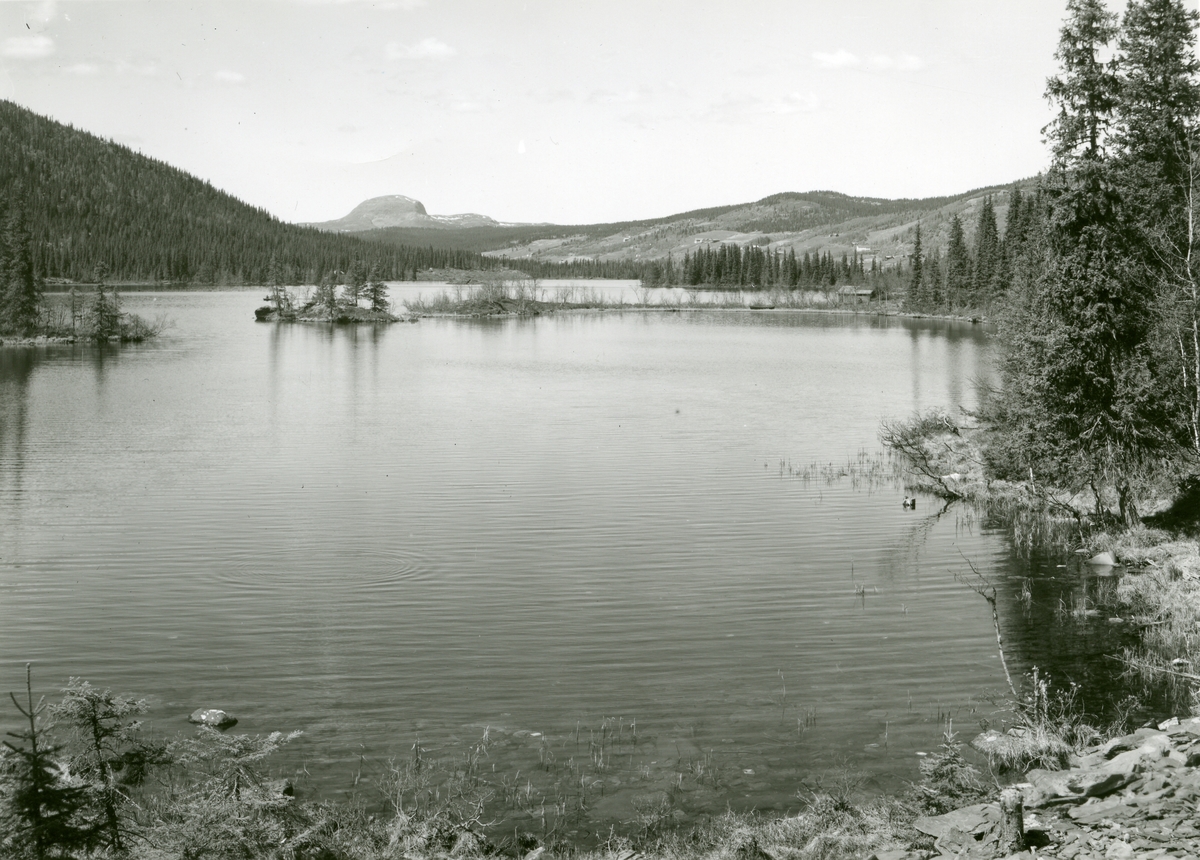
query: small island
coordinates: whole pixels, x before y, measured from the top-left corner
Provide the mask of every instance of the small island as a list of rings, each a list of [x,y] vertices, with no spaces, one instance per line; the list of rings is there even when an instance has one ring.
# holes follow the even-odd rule
[[[282,285],[274,259],[272,259],[266,300],[270,303],[255,310],[255,320],[261,322],[320,322],[341,324],[415,322],[416,316],[392,314],[387,297],[387,287],[377,266],[373,266],[368,273],[361,261],[355,261],[347,272],[327,272],[313,290],[305,287],[299,296],[290,288]],[[360,303],[365,299],[368,304],[365,308]]]

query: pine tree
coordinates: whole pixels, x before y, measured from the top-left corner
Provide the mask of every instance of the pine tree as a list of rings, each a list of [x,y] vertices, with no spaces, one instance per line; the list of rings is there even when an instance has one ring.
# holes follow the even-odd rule
[[[942,267],[940,250],[935,249],[927,258],[924,269],[926,303],[928,310],[935,313],[945,310]]]
[[[5,222],[3,236],[3,264],[0,268],[2,275],[0,279],[0,329],[17,334],[29,335],[34,333],[38,325],[41,294],[32,259],[30,234],[25,217],[23,206],[19,201],[10,205]]]
[[[908,291],[905,302],[906,309],[914,311],[925,311],[923,291],[924,284],[923,269],[923,257],[920,222],[916,224],[913,250],[911,257],[912,263]]]
[[[354,259],[347,274],[347,282],[345,288],[345,295],[347,299],[353,306],[357,307],[359,299],[367,282],[366,268],[360,259]]]
[[[1138,272],[1136,238],[1122,215],[1122,179],[1108,150],[1114,140],[1109,130],[1116,105],[1112,68],[1098,59],[1113,35],[1112,17],[1097,0],[1072,0],[1058,51],[1062,74],[1051,81],[1046,92],[1059,111],[1046,132],[1055,157],[1043,187],[1047,218],[1042,270],[1005,324],[1007,347],[1002,365],[1005,393],[1002,410],[1010,435],[1007,450],[1017,473],[1037,472],[1070,488],[1112,487],[1126,523],[1137,523],[1137,486],[1170,448],[1169,427],[1149,346],[1149,295]]]
[[[1119,42],[1121,95],[1113,135],[1116,151],[1114,175],[1121,199],[1120,213],[1127,251],[1135,263],[1128,275],[1139,291],[1133,310],[1154,313],[1155,363],[1151,368],[1173,400],[1179,441],[1200,455],[1200,278],[1196,220],[1200,212],[1196,196],[1200,188],[1200,153],[1197,138],[1200,121],[1200,90],[1196,78],[1200,68],[1195,57],[1195,29],[1200,16],[1176,0],[1141,0],[1129,4]],[[1149,309],[1141,298],[1153,293],[1157,300]]]
[[[974,262],[972,277],[972,291],[973,303],[978,307],[988,307],[998,291],[998,281],[1001,274],[1001,248],[993,203],[990,196],[984,198],[976,230]]]
[[[966,307],[971,289],[971,259],[960,218],[956,213],[951,219],[945,264],[945,301],[949,308]]]
[[[7,801],[6,817],[11,819],[9,831],[0,835],[0,847],[7,841],[10,846],[38,860],[73,856],[76,851],[88,849],[94,844],[94,831],[85,818],[86,794],[84,788],[67,782],[56,758],[64,748],[52,739],[42,717],[46,709],[44,701],[33,702],[31,681],[31,666],[26,664],[27,694],[25,706],[11,692],[9,697],[28,725],[26,729],[8,734],[20,742],[3,741],[12,761],[4,761],[0,798]]]
[[[388,294],[387,287],[379,273],[378,266],[373,266],[370,272],[367,287],[367,295],[372,310],[384,312],[388,310],[388,303],[387,298]]]
[[[128,787],[140,783],[151,765],[166,763],[165,750],[160,746],[146,743],[138,736],[141,724],[136,717],[148,712],[146,701],[115,695],[109,690],[100,691],[78,678],[71,678],[61,702],[50,709],[52,716],[69,723],[78,738],[80,751],[72,757],[72,771],[86,782],[99,814],[95,830],[97,841],[118,853],[124,852],[129,840],[131,825],[124,814],[128,801]]]
[[[1103,0],[1067,0],[1067,15],[1055,55],[1060,64],[1061,75],[1049,80],[1046,96],[1058,109],[1055,119],[1043,130],[1052,145],[1055,162],[1070,163],[1079,160],[1096,162],[1102,158],[1105,139],[1117,102],[1118,85],[1112,64],[1102,61],[1101,56],[1117,34],[1116,15],[1108,11]]]

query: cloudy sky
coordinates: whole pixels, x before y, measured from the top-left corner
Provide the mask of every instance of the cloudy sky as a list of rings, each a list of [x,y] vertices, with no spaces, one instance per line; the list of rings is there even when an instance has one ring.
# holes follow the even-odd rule
[[[421,200],[431,213],[479,212],[503,220],[584,223],[666,215],[692,208],[748,201],[781,191],[831,189],[859,195],[901,197],[951,193],[1034,175],[1047,161],[1040,130],[1050,117],[1043,96],[1066,0],[666,0],[320,0],[94,2],[0,2],[0,97],[164,160],[288,221],[333,220],[368,197],[400,193]]]

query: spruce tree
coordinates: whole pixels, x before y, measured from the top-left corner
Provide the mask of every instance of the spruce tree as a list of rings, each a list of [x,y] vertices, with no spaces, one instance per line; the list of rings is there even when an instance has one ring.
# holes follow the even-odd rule
[[[79,678],[71,678],[60,703],[50,709],[52,716],[69,724],[77,738],[77,749],[71,760],[72,771],[84,781],[99,813],[95,829],[98,842],[119,854],[124,851],[130,840],[132,825],[128,817],[129,787],[142,782],[150,766],[166,762],[164,747],[143,741],[139,734],[141,723],[137,718],[148,711],[147,702],[127,696],[114,695],[110,690],[98,690]]]
[[[64,748],[51,737],[43,716],[46,710],[44,701],[33,702],[30,665],[26,664],[27,689],[24,706],[12,692],[9,697],[29,727],[7,734],[19,742],[2,742],[9,752],[0,776],[3,782],[0,798],[6,802],[7,833],[0,834],[0,846],[8,845],[19,856],[29,856],[37,860],[72,857],[77,851],[90,849],[94,843],[95,831],[85,816],[86,794],[84,787],[67,782],[57,759]]]
[[[982,205],[976,229],[974,263],[972,275],[972,296],[974,305],[981,308],[989,306],[998,291],[998,282],[1001,272],[1001,248],[994,208],[991,197],[986,196]]]
[[[918,222],[915,229],[914,245],[911,257],[912,261],[908,292],[905,303],[906,309],[913,311],[925,311],[923,289],[924,285],[923,270],[923,257],[920,222]]]
[[[1137,286],[1139,299],[1153,294],[1157,299],[1152,307],[1140,300],[1134,307],[1138,312],[1155,314],[1147,324],[1154,330],[1154,364],[1151,368],[1172,400],[1178,440],[1200,455],[1200,278],[1196,220],[1200,212],[1196,197],[1200,187],[1200,155],[1197,137],[1200,124],[1200,87],[1195,80],[1200,67],[1195,57],[1195,29],[1199,16],[1176,0],[1140,0],[1129,4],[1119,42],[1121,96],[1113,136],[1116,151],[1114,175],[1121,198],[1121,215],[1128,255],[1135,261],[1128,276]]]
[[[30,335],[37,329],[41,297],[32,257],[31,239],[24,212],[24,208],[19,201],[10,206],[5,222],[2,240],[4,246],[2,271],[3,275],[0,285],[4,300],[0,304],[0,328],[12,333]]]
[[[370,272],[367,288],[367,294],[372,311],[387,311],[388,307],[387,295],[388,297],[387,287],[379,272],[378,266],[373,266]]]
[[[1114,34],[1111,15],[1096,0],[1071,0],[1057,53],[1062,73],[1048,84],[1047,95],[1059,110],[1046,132],[1055,157],[1042,189],[1047,212],[1042,270],[1005,323],[1007,349],[1002,365],[1005,391],[1002,412],[1011,435],[1007,448],[1010,470],[1051,479],[1074,489],[1112,487],[1126,523],[1136,523],[1138,486],[1171,448],[1169,425],[1149,346],[1149,295],[1138,272],[1136,238],[1123,217],[1121,179],[1109,151],[1114,137],[1109,133],[1117,103],[1112,66],[1099,60]]]
[[[971,258],[961,221],[958,215],[954,214],[951,219],[945,263],[945,302],[951,308],[963,307],[968,303],[971,281]]]

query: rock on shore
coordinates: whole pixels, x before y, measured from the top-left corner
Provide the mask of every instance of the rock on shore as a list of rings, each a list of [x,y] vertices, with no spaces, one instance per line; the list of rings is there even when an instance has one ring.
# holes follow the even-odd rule
[[[1159,858],[1200,858],[1200,831],[1198,814],[1200,791],[1200,716],[1182,721],[1173,719],[1155,728],[1144,728],[1091,749],[1073,759],[1071,769],[1060,771],[1032,770],[1017,787],[1024,797],[1027,842],[1039,856],[1075,860],[1155,860]],[[942,855],[963,858],[995,858],[1001,814],[997,803],[972,805],[940,816],[919,818],[914,827],[934,838]],[[1017,856],[1030,857],[1028,850]]]

